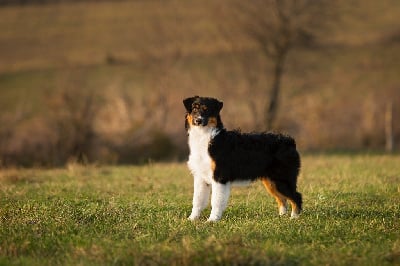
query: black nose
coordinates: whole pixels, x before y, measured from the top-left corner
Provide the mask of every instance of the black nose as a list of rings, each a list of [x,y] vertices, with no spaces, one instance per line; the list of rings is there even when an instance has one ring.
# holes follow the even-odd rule
[[[201,125],[203,121],[203,119],[201,118],[198,118],[194,119],[194,124],[197,125]]]

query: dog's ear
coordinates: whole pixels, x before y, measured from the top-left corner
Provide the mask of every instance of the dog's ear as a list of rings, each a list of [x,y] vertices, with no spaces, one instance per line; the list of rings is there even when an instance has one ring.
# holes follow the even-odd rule
[[[195,97],[190,97],[183,100],[183,103],[188,113],[190,113],[192,110],[192,106],[193,102],[200,96],[193,96]]]
[[[217,100],[217,105],[218,113],[223,107],[223,102]]]

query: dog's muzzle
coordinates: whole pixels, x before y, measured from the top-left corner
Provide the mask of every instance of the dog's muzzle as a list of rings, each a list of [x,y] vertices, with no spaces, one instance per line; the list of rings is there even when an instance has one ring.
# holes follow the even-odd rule
[[[197,117],[193,119],[193,124],[197,126],[206,126],[207,124],[207,120],[205,118],[201,117]]]

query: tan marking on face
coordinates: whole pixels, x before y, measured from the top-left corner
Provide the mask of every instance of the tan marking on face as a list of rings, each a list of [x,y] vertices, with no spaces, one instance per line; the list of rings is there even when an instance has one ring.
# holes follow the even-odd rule
[[[193,118],[191,114],[187,114],[186,117],[187,121],[190,127],[191,126],[194,124],[192,124],[193,120]]]
[[[215,117],[209,117],[208,119],[208,123],[207,125],[211,127],[216,127],[217,125],[217,118]]]

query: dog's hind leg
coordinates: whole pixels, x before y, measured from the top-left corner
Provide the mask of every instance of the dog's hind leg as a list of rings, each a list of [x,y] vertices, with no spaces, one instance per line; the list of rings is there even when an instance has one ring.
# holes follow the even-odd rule
[[[286,197],[279,192],[276,187],[275,183],[270,180],[267,178],[261,178],[262,182],[267,191],[274,197],[278,205],[279,215],[283,215],[287,213],[287,206]]]
[[[289,199],[290,205],[291,203],[292,210],[291,214],[291,218],[298,218],[302,209],[302,196],[300,193],[296,192],[294,192],[293,199]]]
[[[297,192],[295,188],[284,182],[275,182],[276,187],[278,191],[279,192],[284,196],[285,196],[291,205],[292,209],[291,214],[291,218],[298,218],[302,209],[302,198],[301,194]]]

